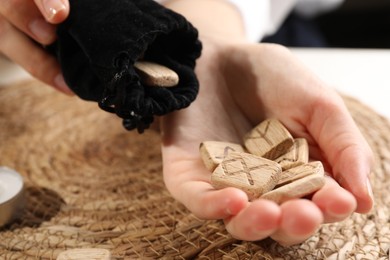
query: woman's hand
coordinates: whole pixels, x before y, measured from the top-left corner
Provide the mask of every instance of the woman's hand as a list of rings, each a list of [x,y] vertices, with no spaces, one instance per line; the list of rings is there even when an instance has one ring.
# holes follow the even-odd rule
[[[346,218],[354,211],[362,213],[368,212],[373,204],[368,178],[372,165],[372,155],[371,150],[359,131],[339,95],[316,77],[295,58],[288,50],[280,46],[265,44],[250,44],[214,45],[204,41],[205,49],[197,65],[197,74],[200,81],[200,92],[196,101],[189,108],[170,114],[162,119],[164,180],[170,192],[196,215],[204,219],[223,219],[227,229],[234,237],[245,240],[259,240],[270,236],[282,244],[288,245],[302,242],[315,233],[322,223],[340,221]],[[295,137],[304,137],[309,141],[311,158],[322,161],[331,177],[327,177],[327,184],[312,196],[312,200],[304,199],[291,200],[280,205],[261,199],[249,202],[246,194],[235,188],[216,190],[210,185],[210,173],[203,164],[198,150],[200,142],[208,140],[216,140],[241,143],[243,135],[261,121],[271,116],[280,120]]]
[[[68,0],[2,0],[0,3],[0,52],[21,66],[33,76],[65,93],[72,93],[65,83],[58,63],[55,58],[46,52],[42,46],[47,45],[54,42],[56,38],[55,31],[55,25],[65,20],[69,13],[69,5]]]

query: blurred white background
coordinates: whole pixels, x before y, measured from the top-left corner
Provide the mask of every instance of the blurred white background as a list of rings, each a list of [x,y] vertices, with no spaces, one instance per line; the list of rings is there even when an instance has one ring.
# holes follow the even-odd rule
[[[390,119],[390,50],[372,49],[335,49],[329,48],[325,49],[311,48],[291,48],[292,52],[304,63],[322,79],[342,93],[356,98],[369,106],[379,113]],[[0,58],[0,86],[8,85],[12,83],[30,78],[30,76],[20,68],[7,60]]]

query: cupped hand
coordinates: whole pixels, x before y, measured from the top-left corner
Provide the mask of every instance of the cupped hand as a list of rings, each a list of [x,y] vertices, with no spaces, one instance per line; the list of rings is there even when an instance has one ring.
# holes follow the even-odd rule
[[[280,243],[286,245],[300,243],[315,233],[322,223],[340,221],[346,218],[353,212],[366,213],[373,207],[373,201],[368,178],[372,165],[372,152],[351,117],[340,96],[312,73],[285,48],[277,45],[267,44],[246,44],[213,45],[206,42],[202,56],[198,62],[196,72],[200,82],[200,92],[198,98],[190,107],[166,116],[161,120],[164,179],[167,187],[174,197],[182,203],[197,216],[203,219],[223,219],[227,230],[236,238],[250,241],[263,239],[269,236]],[[253,127],[263,120],[270,117],[279,119],[295,137],[304,137],[309,141],[311,158],[323,162],[329,175],[325,186],[314,194],[311,199],[296,199],[278,205],[270,201],[260,199],[249,202],[246,194],[235,188],[216,190],[210,184],[211,173],[204,166],[199,153],[199,143],[208,140],[215,140],[242,143],[242,137]]]
[[[0,52],[22,67],[33,76],[65,93],[70,94],[72,93],[65,83],[58,63],[55,58],[46,52],[42,46],[47,45],[54,42],[56,38],[55,31],[55,25],[65,20],[69,13],[69,5],[68,0],[2,0],[0,3]]]

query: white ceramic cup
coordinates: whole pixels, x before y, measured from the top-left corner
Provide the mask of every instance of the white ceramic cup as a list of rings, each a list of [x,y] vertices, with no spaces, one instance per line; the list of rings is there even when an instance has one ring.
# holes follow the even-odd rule
[[[23,192],[24,184],[23,179],[21,175],[15,171],[6,167],[0,167],[0,227],[11,222],[16,215],[23,209]]]

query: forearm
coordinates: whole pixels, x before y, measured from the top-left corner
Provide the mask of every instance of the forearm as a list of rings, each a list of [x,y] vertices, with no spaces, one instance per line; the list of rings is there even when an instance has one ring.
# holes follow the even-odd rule
[[[165,6],[183,15],[199,30],[200,38],[203,39],[205,38],[218,40],[241,41],[245,40],[245,34],[244,23],[240,13],[234,5],[225,0],[172,0],[165,2]]]

